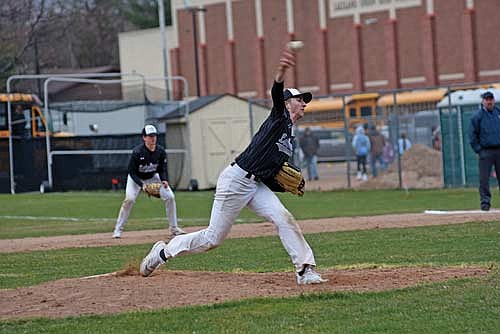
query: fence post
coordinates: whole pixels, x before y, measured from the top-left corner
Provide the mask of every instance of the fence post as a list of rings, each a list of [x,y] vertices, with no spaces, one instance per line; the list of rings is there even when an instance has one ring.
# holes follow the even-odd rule
[[[451,144],[450,148],[451,164],[451,173],[453,181],[453,185],[455,183],[456,175],[456,162],[455,147],[454,143],[455,143],[453,124],[452,113],[453,112],[451,94],[451,86],[447,86],[448,102],[448,111],[449,115],[448,120],[449,132],[449,136],[450,140],[449,141]]]
[[[396,123],[396,134],[395,143],[397,155],[398,169],[398,176],[399,188],[401,189],[403,188],[402,169],[401,160],[401,156],[399,148],[400,129],[399,114],[399,107],[397,103],[397,93],[393,91],[393,96],[394,108]]]
[[[346,159],[347,165],[346,164],[347,174],[347,188],[351,188],[351,173],[350,161],[351,143],[349,139],[349,128],[346,115],[346,106],[345,95],[343,95],[342,98],[342,108],[344,124],[344,136],[346,141],[345,146]]]

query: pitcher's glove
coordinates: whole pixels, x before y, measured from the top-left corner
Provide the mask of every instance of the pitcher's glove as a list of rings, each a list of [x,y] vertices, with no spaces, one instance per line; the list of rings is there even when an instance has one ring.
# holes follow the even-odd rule
[[[144,184],[143,187],[143,191],[149,196],[153,196],[159,198],[160,198],[160,191],[161,187],[163,187],[162,183],[158,183],[152,183]]]
[[[299,196],[303,196],[304,194],[305,181],[303,177],[299,168],[287,162],[285,162],[275,177],[276,182],[286,191]]]

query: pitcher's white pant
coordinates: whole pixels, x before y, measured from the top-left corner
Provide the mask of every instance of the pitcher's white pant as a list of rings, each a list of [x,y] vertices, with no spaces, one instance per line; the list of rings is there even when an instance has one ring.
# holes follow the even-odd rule
[[[122,232],[130,214],[134,204],[142,188],[128,175],[126,187],[125,198],[120,209],[115,228],[115,232]],[[166,188],[161,186],[160,193],[160,197],[165,203],[166,214],[168,218],[169,225],[176,228],[177,224],[176,203],[174,194],[170,187]],[[152,178],[146,180],[142,180],[145,184],[159,182],[161,182],[159,175],[155,174]]]
[[[175,237],[166,245],[165,252],[167,257],[174,257],[182,254],[197,253],[209,250],[220,245],[229,233],[233,223],[243,208],[247,206],[258,215],[273,223],[277,228],[279,236],[297,271],[301,271],[304,264],[315,265],[314,255],[309,245],[305,239],[299,226],[292,215],[283,205],[275,194],[264,184],[245,177],[247,173],[236,164],[229,166],[219,175],[209,226],[203,230]]]

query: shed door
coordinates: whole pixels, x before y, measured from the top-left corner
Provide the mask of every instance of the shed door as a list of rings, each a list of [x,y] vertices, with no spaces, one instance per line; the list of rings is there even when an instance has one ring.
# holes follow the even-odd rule
[[[247,118],[235,119],[208,119],[203,122],[203,134],[205,161],[205,176],[209,185],[215,187],[217,182],[217,179],[221,171],[234,160],[234,158],[244,150],[250,141],[249,134],[249,124]]]

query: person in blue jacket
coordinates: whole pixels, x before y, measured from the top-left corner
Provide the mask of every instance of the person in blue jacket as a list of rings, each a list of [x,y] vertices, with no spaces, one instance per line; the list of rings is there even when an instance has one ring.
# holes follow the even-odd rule
[[[492,167],[495,166],[497,180],[500,188],[500,109],[495,106],[495,99],[492,92],[488,91],[481,95],[482,99],[482,104],[479,110],[475,112],[470,121],[469,136],[470,144],[472,148],[479,156],[479,176],[480,180],[479,189],[481,210],[488,211],[491,206],[491,195],[489,183],[489,179]]]

